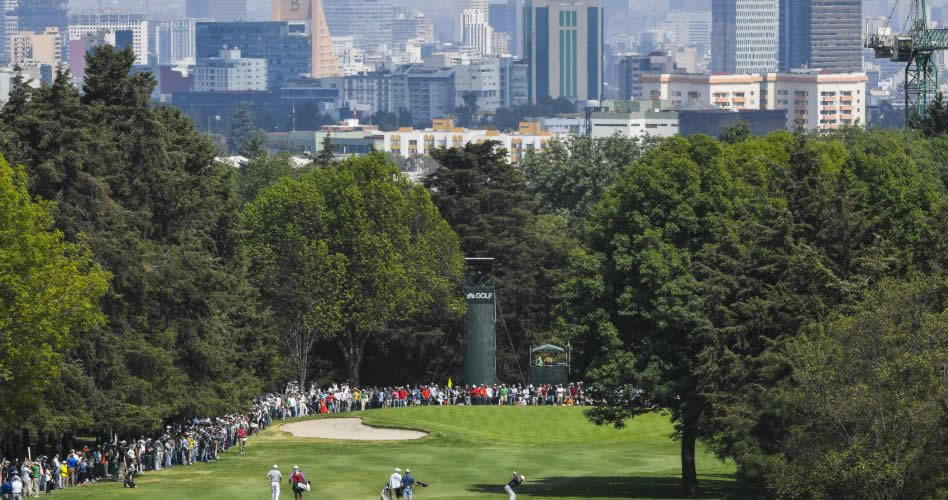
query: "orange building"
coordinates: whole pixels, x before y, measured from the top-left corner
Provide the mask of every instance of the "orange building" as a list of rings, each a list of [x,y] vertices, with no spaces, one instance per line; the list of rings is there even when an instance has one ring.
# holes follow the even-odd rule
[[[333,76],[341,76],[341,72],[332,49],[332,41],[325,15],[322,6],[322,0],[273,0],[273,19],[279,21],[308,21],[312,42],[312,78],[319,78]]]

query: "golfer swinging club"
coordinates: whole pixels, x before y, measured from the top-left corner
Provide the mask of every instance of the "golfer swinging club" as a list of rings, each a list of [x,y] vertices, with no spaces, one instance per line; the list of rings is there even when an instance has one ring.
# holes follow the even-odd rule
[[[513,475],[511,480],[505,485],[504,489],[509,495],[509,500],[516,500],[516,494],[514,490],[521,484],[525,481],[524,475],[520,474],[513,470]]]
[[[271,486],[271,490],[272,500],[279,500],[280,494],[280,483],[282,480],[282,476],[276,464],[274,464],[272,470],[268,471],[267,477],[270,482]]]

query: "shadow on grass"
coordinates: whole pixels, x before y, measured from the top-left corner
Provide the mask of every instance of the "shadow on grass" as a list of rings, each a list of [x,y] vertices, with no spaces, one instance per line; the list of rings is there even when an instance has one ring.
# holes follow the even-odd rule
[[[696,496],[686,497],[681,493],[681,479],[676,476],[655,477],[617,476],[563,477],[549,477],[526,482],[516,489],[517,497],[551,498],[566,497],[621,499],[678,499],[682,498],[701,499],[750,499],[765,498],[765,495],[734,481],[730,475],[699,475],[699,492]],[[491,484],[477,484],[469,486],[468,491],[504,495],[503,485]]]

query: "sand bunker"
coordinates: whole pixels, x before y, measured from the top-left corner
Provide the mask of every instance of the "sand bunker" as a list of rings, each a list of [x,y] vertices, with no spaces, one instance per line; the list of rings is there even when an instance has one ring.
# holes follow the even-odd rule
[[[381,428],[364,425],[361,418],[330,418],[285,424],[281,426],[282,430],[299,437],[311,437],[328,439],[373,441],[390,440],[402,440],[419,439],[425,437],[428,433],[412,430]]]

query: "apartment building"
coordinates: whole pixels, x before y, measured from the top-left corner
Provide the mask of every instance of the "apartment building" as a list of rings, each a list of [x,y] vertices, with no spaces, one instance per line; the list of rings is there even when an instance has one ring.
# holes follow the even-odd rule
[[[828,130],[847,125],[864,125],[866,121],[866,84],[868,77],[863,73],[800,72],[732,75],[647,74],[642,76],[643,96],[647,98],[667,100],[673,105],[685,104],[690,102],[707,103],[722,109],[736,111],[763,110],[787,110],[787,129]]]
[[[194,91],[200,92],[267,91],[267,61],[262,58],[242,58],[240,49],[222,49],[219,53],[219,57],[213,58],[200,59],[193,69],[194,79]]]
[[[695,101],[714,105],[721,108],[731,110],[760,109],[760,94],[763,77],[758,74],[714,75],[663,73],[665,74],[642,74],[641,79],[642,97],[649,99],[668,100],[673,106]]]
[[[13,64],[21,64],[30,61],[55,67],[62,62],[61,37],[58,28],[48,27],[41,32],[19,32],[10,37],[11,49],[11,60]]]
[[[519,132],[505,134],[495,130],[478,130],[455,127],[452,118],[434,120],[431,128],[420,130],[405,127],[393,132],[383,132],[382,149],[392,154],[407,157],[418,155],[427,155],[437,148],[461,147],[469,143],[482,143],[488,141],[497,141],[506,149],[508,161],[513,164],[519,163],[528,151],[545,149],[553,137],[552,133],[541,129],[538,122],[521,122]]]
[[[863,73],[788,73],[772,73],[765,76],[761,87],[762,99],[761,109],[777,110],[782,109],[787,110],[787,125],[788,129],[827,130],[849,125],[864,125],[866,121],[866,84],[868,77]]]

